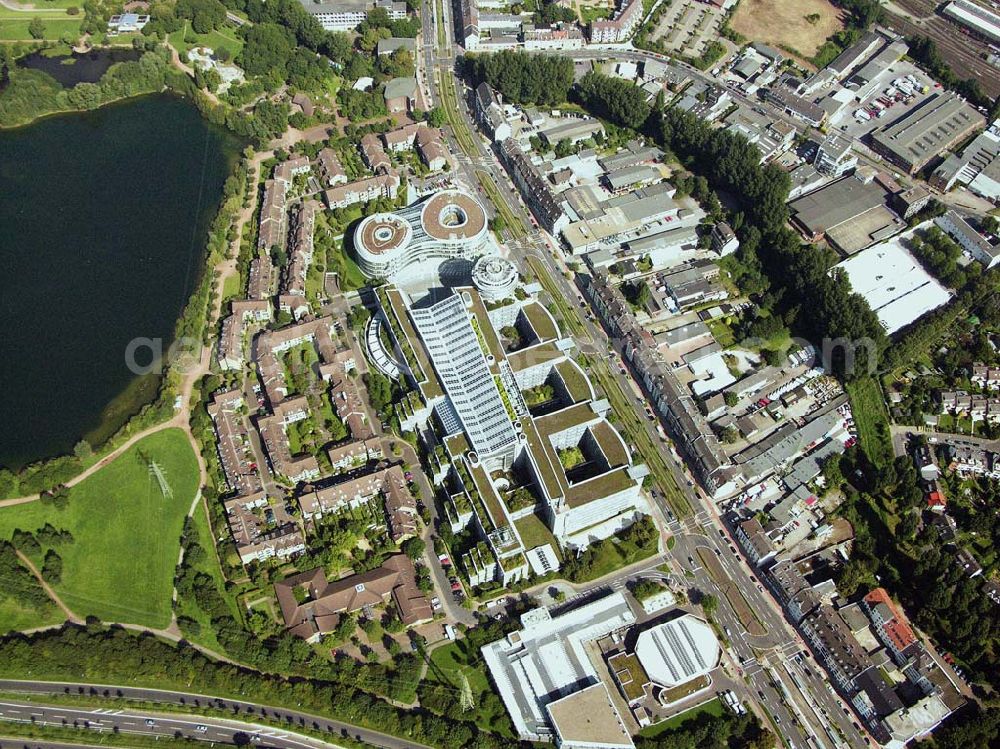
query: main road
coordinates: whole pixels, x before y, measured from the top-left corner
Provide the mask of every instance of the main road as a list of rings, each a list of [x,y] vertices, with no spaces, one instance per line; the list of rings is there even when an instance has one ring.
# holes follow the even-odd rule
[[[428,749],[425,745],[305,712],[232,699],[178,691],[80,682],[55,682],[0,679],[0,691],[8,695],[75,696],[136,701],[169,705],[196,713],[178,716],[177,711],[159,712],[149,708],[96,708],[13,699],[0,699],[0,734],[3,721],[88,729],[97,732],[134,733],[156,736],[183,736],[190,739],[229,743],[261,743],[281,749],[326,749],[337,746],[336,738],[347,738],[385,749]],[[231,719],[196,714],[200,710],[224,711],[232,714]],[[323,740],[297,732],[302,729],[328,734],[331,740]],[[284,725],[280,727],[259,722],[263,719]]]
[[[571,279],[555,241],[536,228],[535,222],[488,144],[478,134],[461,80],[455,74],[456,49],[452,40],[451,3],[434,1],[432,13],[424,13],[422,56],[429,99],[445,109],[458,155],[458,171],[475,190],[476,182],[507,225],[507,246],[514,257],[538,276],[573,336],[593,362],[591,368],[605,391],[619,391],[615,410],[620,420],[639,428],[629,436],[632,444],[644,443],[643,459],[658,461],[667,469],[656,476],[660,491],[653,496],[676,539],[671,555],[681,577],[702,593],[715,595],[720,604],[714,617],[726,635],[743,676],[776,729],[790,747],[863,747],[866,740],[829,684],[822,669],[808,662],[807,648],[735,548],[714,503],[699,491],[686,467],[668,451],[655,422],[624,411],[628,408],[639,410],[630,402],[638,388],[628,372],[607,364],[606,356],[614,344],[590,314],[579,314],[588,305]],[[700,551],[719,562],[714,576],[705,568]],[[727,594],[744,598],[741,620]],[[574,53],[573,57],[609,57],[609,51]],[[648,56],[638,50],[626,50],[627,59],[640,60]],[[755,621],[746,621],[749,609]],[[497,188],[487,190],[487,181]]]

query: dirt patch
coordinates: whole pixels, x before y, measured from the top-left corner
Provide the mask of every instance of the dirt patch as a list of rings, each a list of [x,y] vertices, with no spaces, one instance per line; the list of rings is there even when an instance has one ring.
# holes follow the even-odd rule
[[[841,11],[826,0],[742,0],[731,23],[732,28],[750,40],[763,42],[778,47],[795,50],[803,58],[812,57],[829,36],[842,28]]]

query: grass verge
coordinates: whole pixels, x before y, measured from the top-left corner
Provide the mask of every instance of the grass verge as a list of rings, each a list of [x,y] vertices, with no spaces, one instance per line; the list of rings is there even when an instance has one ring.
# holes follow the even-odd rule
[[[874,465],[882,469],[893,460],[893,453],[888,414],[883,396],[877,381],[869,376],[854,380],[846,384],[846,390],[849,396],[853,415],[862,447]]]

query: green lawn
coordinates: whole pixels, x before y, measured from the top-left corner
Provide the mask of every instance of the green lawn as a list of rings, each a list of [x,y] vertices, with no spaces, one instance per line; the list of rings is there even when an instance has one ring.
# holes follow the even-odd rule
[[[48,605],[44,611],[40,612],[32,608],[21,605],[17,600],[3,597],[0,601],[0,633],[5,633],[10,631],[27,629],[62,622],[65,618],[54,604]]]
[[[506,733],[509,722],[502,703],[493,691],[488,679],[485,664],[477,651],[470,662],[465,652],[464,642],[458,641],[435,648],[430,655],[430,662],[425,678],[429,681],[448,684],[457,691],[462,688],[462,673],[467,678],[476,708],[475,713],[475,722],[482,728],[496,732]],[[489,695],[493,695],[488,701],[483,698]]]
[[[169,35],[168,39],[171,45],[181,52],[187,52],[194,47],[208,47],[215,51],[224,48],[229,50],[233,59],[239,54],[243,46],[242,40],[238,37],[234,28],[227,26],[217,29],[205,34],[196,34],[185,21],[184,27],[180,30]]]
[[[594,550],[592,563],[582,575],[572,580],[577,583],[586,582],[600,578],[622,568],[654,555],[658,550],[654,548],[635,548],[619,542],[614,536],[596,544],[592,544],[590,548]]]
[[[198,488],[198,465],[183,431],[169,428],[148,437],[70,491],[69,506],[64,510],[37,502],[0,510],[0,538],[10,538],[14,529],[34,530],[48,523],[71,532],[75,541],[59,550],[65,564],[62,580],[53,587],[66,604],[80,616],[95,615],[104,620],[133,623],[162,628],[170,624],[172,581],[179,551],[179,539],[185,515]],[[140,450],[160,466],[170,486],[173,497],[165,498],[145,462],[140,459]]]
[[[641,730],[638,735],[645,738],[653,738],[675,729],[685,722],[702,714],[707,714],[718,717],[725,714],[725,709],[720,699],[716,697],[711,700],[672,717],[662,722],[647,727]]]
[[[871,461],[878,467],[883,467],[893,460],[893,452],[889,428],[888,414],[881,391],[876,380],[871,377],[862,377],[847,383],[846,390],[850,398],[851,407],[857,428],[860,444]]]
[[[65,34],[69,33],[75,36],[79,36],[82,16],[74,19],[54,11],[53,14],[40,14],[44,25],[44,39],[51,40],[59,40]],[[25,18],[25,14],[19,12],[14,19],[9,11],[6,16],[0,16],[0,41],[33,41],[32,37],[28,30],[29,25],[33,16]]]
[[[241,295],[242,289],[242,281],[241,276],[238,272],[227,276],[223,284],[222,295],[222,300],[232,299]]]

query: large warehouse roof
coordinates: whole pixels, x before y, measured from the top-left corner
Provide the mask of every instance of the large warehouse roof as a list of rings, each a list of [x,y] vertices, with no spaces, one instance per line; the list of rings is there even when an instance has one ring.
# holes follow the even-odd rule
[[[634,745],[606,686],[600,682],[547,705],[547,712],[559,738],[559,747],[566,748],[632,749]]]
[[[689,613],[641,632],[634,648],[643,668],[653,681],[667,687],[672,687],[708,673],[718,662],[720,654],[719,644],[711,627],[705,622]]]
[[[928,274],[902,244],[910,232],[892,240],[868,248],[838,265],[846,272],[854,291],[863,296],[875,312],[886,331],[891,334],[910,324],[928,312],[947,303],[951,295],[938,281]]]
[[[980,6],[966,0],[952,0],[943,10],[944,14],[993,41],[1000,41],[1000,16]]]
[[[909,170],[917,170],[942,151],[948,148],[985,123],[984,117],[960,97],[952,92],[934,93],[902,117],[877,131],[872,136],[874,146]]]

